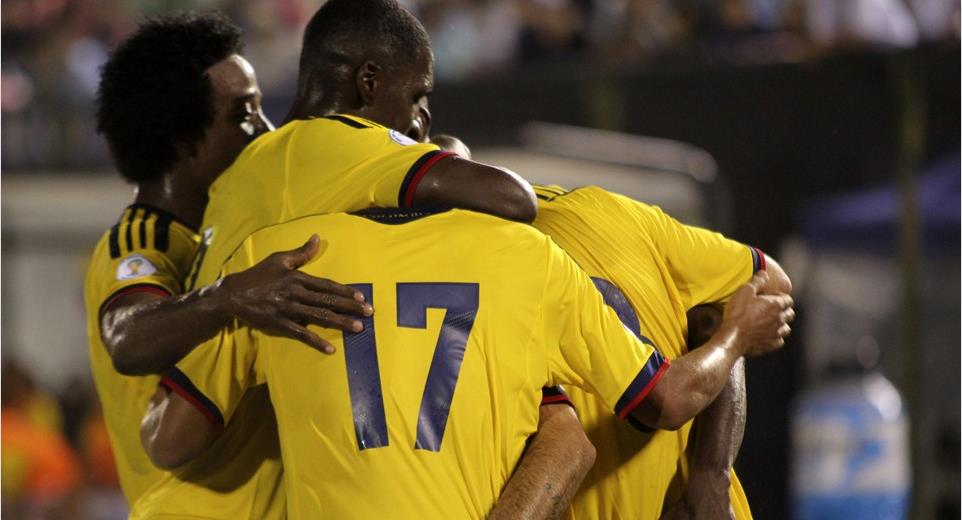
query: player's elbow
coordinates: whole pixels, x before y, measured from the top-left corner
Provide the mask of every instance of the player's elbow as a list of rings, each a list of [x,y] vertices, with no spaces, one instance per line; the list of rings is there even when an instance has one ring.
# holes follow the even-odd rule
[[[504,173],[507,177],[506,181],[507,187],[501,201],[502,217],[511,220],[519,222],[530,223],[534,221],[537,215],[537,199],[532,189],[528,183],[512,172],[505,170]]]
[[[661,414],[658,419],[652,427],[656,429],[671,431],[677,431],[689,421],[691,420],[692,416],[674,406],[663,407]]]
[[[142,446],[153,464],[160,469],[169,470],[178,468],[190,462],[203,453],[215,436],[213,428],[188,404],[175,394],[165,395],[162,389],[152,399],[140,428],[140,437]]]
[[[793,286],[790,278],[780,265],[780,264],[770,257],[766,255],[766,270],[769,275],[769,280],[767,289],[773,292],[779,292],[791,294]]]
[[[129,354],[130,350],[126,349],[121,346],[116,346],[110,350],[112,363],[115,370],[122,375],[131,376],[141,376],[156,373],[143,363],[136,356]]]
[[[682,388],[674,388],[673,382],[666,375],[662,380],[632,413],[633,418],[650,429],[674,431],[678,430],[694,417],[699,412],[692,404],[691,400],[683,398]],[[670,367],[669,372],[674,368]]]
[[[162,470],[173,470],[183,466],[195,458],[195,456],[185,451],[182,446],[178,446],[176,443],[162,442],[154,442],[144,446],[152,463],[158,468]]]

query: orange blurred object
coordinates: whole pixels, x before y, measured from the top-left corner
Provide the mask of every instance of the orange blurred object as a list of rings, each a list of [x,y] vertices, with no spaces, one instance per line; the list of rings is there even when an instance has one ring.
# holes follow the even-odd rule
[[[2,424],[0,431],[0,447],[2,447],[2,487],[5,500],[55,501],[67,496],[77,488],[80,479],[79,464],[76,456],[66,440],[58,433],[44,426],[37,426],[21,409],[5,408],[0,413]]]

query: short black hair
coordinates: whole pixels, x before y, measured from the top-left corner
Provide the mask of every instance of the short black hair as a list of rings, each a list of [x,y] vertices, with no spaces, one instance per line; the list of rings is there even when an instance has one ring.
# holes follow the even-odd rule
[[[421,52],[428,52],[430,48],[430,39],[422,24],[395,0],[329,0],[313,16],[305,29],[300,60],[299,96],[307,93],[302,91],[309,78],[319,79],[326,89],[344,78],[358,59],[371,58],[378,60],[380,65],[389,68],[402,67],[415,62]]]
[[[102,69],[97,99],[97,129],[105,137],[115,164],[122,176],[133,182],[142,182],[161,177],[177,159],[177,144],[192,146],[201,139],[214,117],[212,85],[206,72],[208,68],[241,51],[241,30],[222,14],[215,12],[180,12],[145,20],[135,33],[116,49]]]

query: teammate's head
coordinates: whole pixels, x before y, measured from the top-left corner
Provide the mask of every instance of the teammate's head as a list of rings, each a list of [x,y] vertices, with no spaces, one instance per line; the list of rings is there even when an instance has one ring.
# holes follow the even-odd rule
[[[178,166],[185,166],[191,177],[202,185],[211,183],[236,157],[247,143],[268,126],[260,109],[260,95],[252,67],[241,56],[240,29],[222,15],[215,13],[179,13],[145,21],[135,33],[115,50],[103,68],[97,102],[97,130],[104,135],[115,163],[122,176],[133,182],[142,183],[158,180]]]
[[[353,113],[410,135],[418,141],[422,136],[427,110],[427,97],[433,87],[433,62],[428,35],[418,20],[393,0],[328,0],[309,21],[305,30],[301,55],[298,89],[290,117],[301,118],[320,115],[325,111],[337,111]]]

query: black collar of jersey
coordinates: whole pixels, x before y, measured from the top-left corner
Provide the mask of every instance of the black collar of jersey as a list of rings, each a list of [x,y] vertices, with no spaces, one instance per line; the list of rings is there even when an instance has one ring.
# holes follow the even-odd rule
[[[433,205],[431,206],[422,206],[411,208],[390,208],[374,207],[350,213],[350,214],[368,219],[379,223],[392,225],[403,224],[434,215],[449,211],[453,208],[442,206]]]

